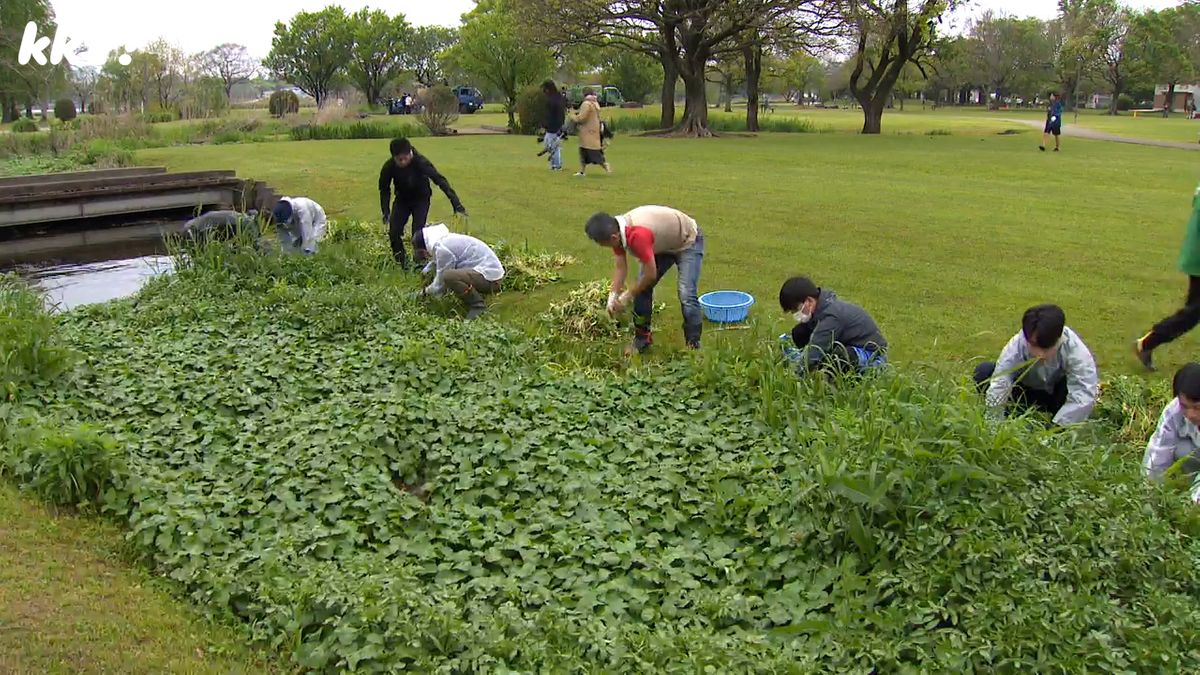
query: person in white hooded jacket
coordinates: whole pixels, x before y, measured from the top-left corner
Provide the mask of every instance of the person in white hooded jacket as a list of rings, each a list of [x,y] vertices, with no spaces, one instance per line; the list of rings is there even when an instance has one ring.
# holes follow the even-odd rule
[[[447,288],[464,301],[468,308],[466,320],[474,320],[487,311],[482,295],[497,292],[506,273],[494,251],[484,242],[468,235],[451,233],[444,223],[425,227],[415,238],[416,248],[427,250],[431,259],[423,270],[424,274],[435,273],[432,282],[424,289],[423,294],[433,296],[443,294]]]
[[[318,242],[324,237],[327,224],[325,212],[321,206],[311,199],[300,197],[284,197],[277,203],[272,212],[272,218],[276,225],[278,237],[282,251],[291,252],[301,251],[310,256],[316,252]]]

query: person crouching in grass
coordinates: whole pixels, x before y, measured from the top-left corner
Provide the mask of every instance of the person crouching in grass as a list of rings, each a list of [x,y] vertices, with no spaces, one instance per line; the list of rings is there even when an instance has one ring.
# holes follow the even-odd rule
[[[426,227],[416,234],[414,241],[416,248],[423,252],[427,251],[430,261],[423,270],[424,274],[434,273],[433,281],[423,291],[423,295],[434,296],[443,294],[447,288],[463,301],[469,309],[466,318],[469,322],[476,319],[486,312],[487,307],[482,295],[498,292],[506,272],[495,252],[484,242],[468,235],[451,233],[445,225],[439,224]]]
[[[793,347],[784,349],[800,376],[815,370],[823,370],[828,373],[851,373],[862,374],[886,364],[886,352],[888,344],[874,320],[863,308],[840,299],[832,290],[819,288],[809,277],[798,276],[788,279],[782,286],[779,295],[781,309],[795,318],[796,324],[791,336]]]
[[[1165,406],[1159,418],[1157,429],[1148,441],[1142,464],[1143,473],[1150,479],[1161,480],[1166,472],[1178,462],[1182,462],[1182,471],[1189,476],[1200,472],[1200,363],[1188,363],[1178,370],[1174,377],[1173,388],[1174,399]],[[1193,484],[1192,501],[1200,504],[1200,478]]]
[[[1079,336],[1065,324],[1065,314],[1059,306],[1048,304],[1029,308],[1022,318],[1022,329],[1004,347],[997,362],[980,364],[975,370],[974,379],[978,389],[986,391],[986,404],[993,418],[1003,417],[1007,405],[1012,397],[1018,408],[1033,408],[1053,416],[1053,424],[1061,426],[1082,423],[1089,418],[1099,394],[1099,375],[1093,355]]]

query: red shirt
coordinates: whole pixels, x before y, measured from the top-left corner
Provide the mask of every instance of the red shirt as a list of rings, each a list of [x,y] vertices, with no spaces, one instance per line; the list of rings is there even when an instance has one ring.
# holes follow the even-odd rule
[[[619,257],[625,255],[626,250],[633,253],[636,258],[644,265],[650,265],[655,258],[654,245],[654,232],[648,228],[639,226],[627,226],[626,231],[626,248],[619,246],[614,248],[614,254]]]

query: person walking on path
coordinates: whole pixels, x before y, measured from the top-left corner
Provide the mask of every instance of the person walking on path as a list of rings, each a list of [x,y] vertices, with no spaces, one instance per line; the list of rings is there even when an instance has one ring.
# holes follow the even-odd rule
[[[394,259],[404,267],[408,267],[407,253],[404,244],[404,228],[411,217],[414,240],[426,224],[430,209],[432,195],[431,182],[437,185],[449,199],[456,214],[467,215],[461,201],[446,179],[427,158],[416,151],[408,139],[398,138],[390,142],[390,158],[383,164],[379,177],[380,202],[383,220],[389,226],[389,237]],[[417,262],[424,262],[425,250],[414,245]],[[389,208],[392,186],[395,192],[395,200]]]
[[[1200,185],[1193,195],[1192,213],[1185,230],[1185,236],[1178,262],[1179,269],[1188,276],[1188,288],[1183,307],[1174,314],[1157,324],[1134,344],[1135,354],[1146,369],[1154,370],[1152,355],[1153,350],[1182,336],[1200,324]]]
[[[563,167],[561,149],[563,138],[563,130],[566,118],[566,105],[565,97],[558,90],[553,81],[547,79],[542,86],[542,90],[546,97],[547,114],[544,126],[544,153],[549,155],[549,162],[551,171],[561,171]]]
[[[277,236],[282,250],[291,253],[300,251],[307,255],[316,254],[318,242],[325,236],[327,223],[326,214],[321,205],[310,199],[302,197],[283,197],[275,206],[272,212],[272,219],[276,225]]]
[[[615,257],[614,272],[607,307],[608,312],[615,316],[633,302],[635,337],[625,354],[643,352],[652,345],[651,325],[654,288],[673,265],[678,267],[678,295],[682,309],[684,337],[688,348],[699,349],[701,340],[703,316],[698,297],[698,286],[704,252],[704,235],[694,219],[680,211],[670,207],[649,205],[639,207],[617,217],[602,212],[594,214],[585,225],[585,233],[595,243],[613,250]],[[640,274],[632,287],[622,293],[628,273],[627,252],[632,252],[640,263]]]
[[[579,141],[581,169],[575,176],[581,177],[586,175],[587,165],[593,164],[602,166],[607,173],[612,173],[611,168],[606,159],[602,139],[602,129],[601,110],[595,91],[589,88],[584,90],[584,100],[578,112],[573,117]]]
[[[444,293],[447,288],[463,301],[468,307],[467,320],[475,320],[488,310],[482,295],[497,292],[505,275],[505,271],[495,252],[481,240],[467,235],[451,233],[445,225],[437,224],[425,228],[415,236],[421,248],[429,250],[432,258],[423,271],[425,274],[435,272],[434,280],[423,291],[424,295],[435,296]]]
[[[1052,93],[1050,99],[1050,104],[1048,108],[1046,123],[1044,129],[1043,140],[1040,150],[1044,152],[1050,135],[1053,134],[1055,143],[1054,151],[1059,153],[1062,128],[1062,122],[1063,104],[1060,97],[1057,93]]]

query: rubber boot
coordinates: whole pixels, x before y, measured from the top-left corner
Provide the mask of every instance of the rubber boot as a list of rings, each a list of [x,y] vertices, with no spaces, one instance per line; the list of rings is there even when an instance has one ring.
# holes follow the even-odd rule
[[[467,303],[468,309],[466,316],[466,321],[472,321],[477,319],[487,311],[487,307],[485,302],[480,294],[476,290],[472,288],[464,295],[464,299]]]

